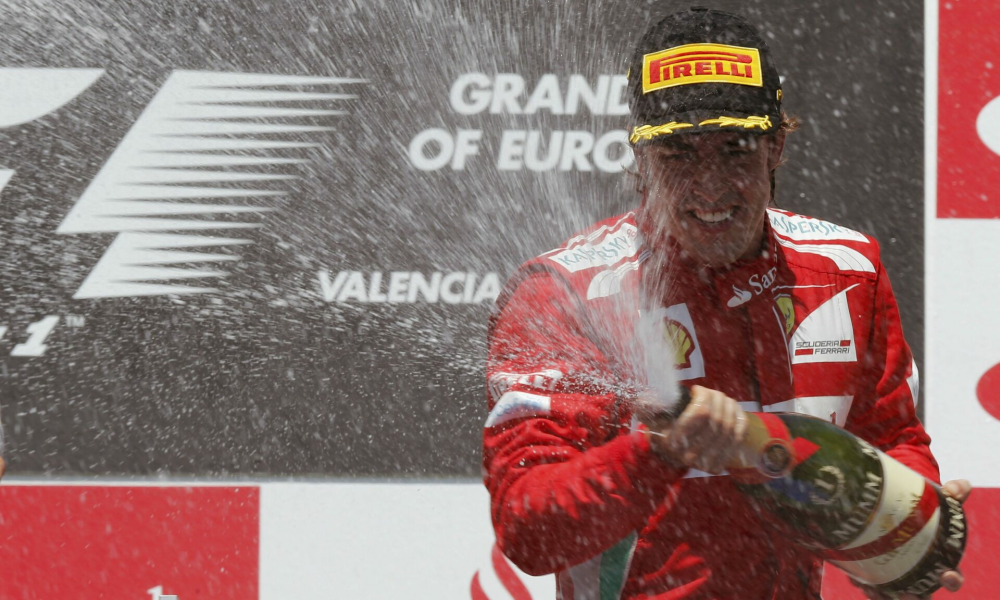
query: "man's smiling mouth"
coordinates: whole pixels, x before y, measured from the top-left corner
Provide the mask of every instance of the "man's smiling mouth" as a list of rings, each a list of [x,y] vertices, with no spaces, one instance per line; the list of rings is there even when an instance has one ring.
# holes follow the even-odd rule
[[[718,225],[726,222],[730,220],[736,211],[736,207],[729,207],[722,210],[716,210],[712,211],[696,209],[687,213],[707,225]]]

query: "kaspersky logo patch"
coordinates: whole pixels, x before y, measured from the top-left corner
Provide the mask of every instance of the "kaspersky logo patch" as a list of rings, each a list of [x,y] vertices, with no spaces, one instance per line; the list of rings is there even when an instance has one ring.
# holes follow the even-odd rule
[[[788,346],[793,364],[829,362],[856,362],[857,356],[854,331],[847,297],[847,293],[859,284],[855,284],[832,297],[807,316],[792,336]]]
[[[209,285],[184,285],[178,282],[226,277],[228,273],[217,266],[240,259],[237,253],[222,251],[250,243],[233,232],[260,227],[259,216],[273,209],[261,205],[266,199],[287,195],[287,182],[297,177],[290,169],[309,162],[295,152],[317,146],[330,127],[305,123],[300,119],[343,115],[344,102],[355,97],[330,88],[360,80],[324,77],[182,71],[173,72],[59,226],[58,234],[113,233],[119,234],[73,296],[75,299],[217,292]]]
[[[819,240],[823,241],[834,240],[850,240],[862,243],[869,243],[867,238],[861,233],[824,220],[800,215],[788,214],[768,209],[767,214],[774,232],[796,241],[804,241]]]
[[[697,83],[727,83],[763,87],[760,55],[758,49],[716,44],[688,44],[643,56],[643,94],[664,88]]]
[[[613,265],[626,258],[630,258],[636,255],[639,248],[637,227],[629,223],[624,223],[619,227],[610,229],[605,226],[592,233],[585,238],[578,239],[567,249],[551,254],[548,258],[561,266],[571,273],[592,268]]]

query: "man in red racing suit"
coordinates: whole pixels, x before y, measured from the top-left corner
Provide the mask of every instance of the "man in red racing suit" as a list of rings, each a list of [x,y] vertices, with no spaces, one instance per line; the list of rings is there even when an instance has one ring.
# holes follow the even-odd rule
[[[765,524],[726,477],[679,469],[659,462],[643,435],[630,431],[631,412],[620,391],[632,366],[620,363],[627,341],[610,338],[635,331],[634,324],[621,322],[638,311],[623,309],[618,298],[635,298],[628,288],[664,274],[649,267],[666,264],[655,255],[672,251],[670,240],[650,244],[633,213],[608,220],[524,265],[505,287],[491,325],[488,373],[490,413],[484,432],[484,462],[498,542],[506,555],[528,574],[557,573],[562,599],[609,599],[599,586],[608,562],[632,562],[621,598],[818,598],[818,561]],[[720,390],[751,411],[794,411],[840,424],[927,477],[938,480],[937,466],[928,449],[929,439],[914,413],[918,376],[901,329],[896,301],[873,239],[832,223],[768,209],[768,252],[721,270],[675,269],[670,296],[659,311],[678,348],[673,365],[683,383]]]
[[[556,573],[560,600],[667,599],[800,600],[819,598],[821,563],[750,506],[719,466],[740,436],[741,411],[789,411],[812,415],[841,425],[933,481],[939,478],[926,433],[916,416],[917,371],[902,332],[897,305],[874,238],[825,221],[768,208],[788,126],[780,109],[781,87],[764,42],[747,23],[725,12],[694,9],[669,16],[644,35],[630,68],[632,132],[643,202],[637,211],[608,219],[520,267],[501,293],[490,323],[487,371],[489,414],[484,427],[484,470],[498,542],[504,554],[528,574]],[[671,429],[638,422],[633,403],[645,382],[634,366],[637,321],[643,311],[671,342],[674,354],[664,363],[697,397]],[[761,86],[721,82],[718,73],[753,75],[762,70]],[[712,72],[709,82],[676,83],[687,75]],[[951,571],[941,578],[950,590],[961,584],[960,575]],[[707,53],[738,62],[693,62]]]

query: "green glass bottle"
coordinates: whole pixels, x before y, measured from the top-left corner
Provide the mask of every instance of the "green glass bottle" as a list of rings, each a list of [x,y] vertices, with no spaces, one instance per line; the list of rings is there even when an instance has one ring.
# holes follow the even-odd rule
[[[966,521],[959,502],[943,494],[940,487],[852,434],[824,420],[799,414],[779,413],[746,413],[749,420],[746,441],[737,461],[729,466],[730,475],[756,506],[786,524],[795,539],[858,580],[891,595],[905,592],[923,596],[938,588],[940,573],[957,568],[965,547]]]

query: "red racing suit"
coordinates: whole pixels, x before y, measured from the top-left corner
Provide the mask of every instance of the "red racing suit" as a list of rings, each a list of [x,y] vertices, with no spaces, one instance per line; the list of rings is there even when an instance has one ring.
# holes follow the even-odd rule
[[[500,548],[526,574],[556,573],[560,600],[656,599],[661,600],[791,600],[819,598],[822,563],[749,506],[728,477],[675,469],[658,459],[634,425],[628,399],[642,383],[634,368],[633,342],[641,290],[660,290],[648,306],[674,341],[673,367],[685,385],[700,385],[727,393],[747,410],[799,412],[834,421],[935,482],[939,477],[926,434],[916,415],[917,371],[901,328],[897,305],[875,239],[825,221],[769,208],[762,255],[716,271],[680,265],[673,240],[651,236],[640,211],[605,220],[560,247],[525,263],[504,287],[490,321],[487,372],[489,413],[484,430],[484,480],[491,496],[492,519]]]

